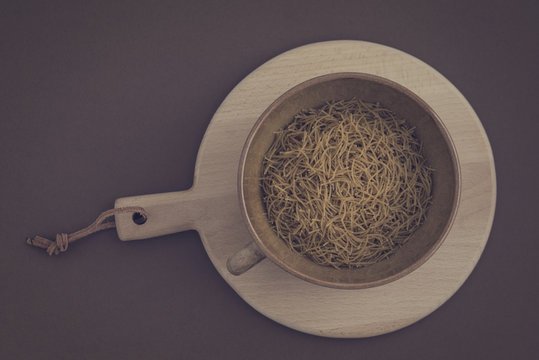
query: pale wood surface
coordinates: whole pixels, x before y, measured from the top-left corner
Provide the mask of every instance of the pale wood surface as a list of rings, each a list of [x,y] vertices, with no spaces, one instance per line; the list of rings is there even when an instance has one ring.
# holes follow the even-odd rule
[[[243,299],[262,314],[286,326],[311,334],[332,337],[365,337],[390,332],[411,324],[428,315],[454,294],[473,270],[487,241],[494,215],[496,191],[494,163],[488,139],[476,114],[463,96],[447,79],[423,62],[398,50],[372,43],[357,41],[333,41],[307,45],[287,52],[263,64],[235,87],[217,110],[205,134],[198,154],[193,188],[187,191],[117,199],[116,207],[132,205],[144,206],[149,214],[148,223],[138,226],[133,223],[129,215],[117,216],[118,235],[123,240],[141,239],[195,228],[199,233],[209,257],[221,275]],[[227,258],[250,241],[250,236],[242,220],[237,191],[237,173],[241,149],[251,127],[262,112],[280,95],[292,87],[313,77],[334,72],[362,72],[385,77],[408,88],[429,104],[444,122],[455,144],[461,169],[462,183],[460,202],[454,225],[441,247],[424,265],[401,279],[379,287],[357,290],[337,290],[314,285],[293,277],[266,259],[241,276],[233,276],[226,269]]]

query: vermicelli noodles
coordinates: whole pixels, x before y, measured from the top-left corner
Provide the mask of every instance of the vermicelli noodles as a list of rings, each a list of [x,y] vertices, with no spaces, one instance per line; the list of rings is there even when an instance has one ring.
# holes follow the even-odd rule
[[[422,146],[411,127],[394,113],[378,104],[352,99],[328,102],[320,108],[306,110],[297,114],[290,123],[276,133],[274,142],[265,155],[261,182],[263,199],[268,220],[275,232],[293,250],[319,264],[340,268],[358,268],[386,259],[405,243],[424,220],[430,202],[432,171],[426,163],[422,153]]]

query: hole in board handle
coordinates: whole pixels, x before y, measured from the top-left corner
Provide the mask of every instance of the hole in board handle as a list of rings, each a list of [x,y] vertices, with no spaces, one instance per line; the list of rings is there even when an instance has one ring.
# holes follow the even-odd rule
[[[134,212],[136,213],[133,213],[132,218],[133,222],[138,225],[141,225],[147,222],[147,216],[142,214],[138,212]]]

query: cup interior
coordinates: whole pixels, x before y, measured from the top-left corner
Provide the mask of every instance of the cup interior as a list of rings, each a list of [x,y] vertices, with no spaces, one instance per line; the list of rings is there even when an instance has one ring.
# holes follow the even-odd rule
[[[421,99],[403,86],[381,77],[358,73],[336,73],[318,77],[297,85],[278,98],[258,119],[245,144],[240,162],[239,189],[242,212],[253,239],[267,257],[287,271],[303,279],[320,285],[338,288],[356,289],[381,285],[397,279],[411,272],[425,262],[439,248],[451,226],[458,205],[460,176],[457,157],[451,140],[442,122],[430,107]],[[274,132],[291,122],[294,115],[304,109],[322,106],[328,101],[349,99],[354,97],[369,102],[378,102],[407,121],[423,144],[423,154],[430,167],[434,169],[432,176],[432,201],[423,224],[413,233],[408,241],[390,257],[375,264],[355,269],[337,269],[317,264],[293,251],[273,231],[266,217],[260,184],[264,156],[274,139]]]

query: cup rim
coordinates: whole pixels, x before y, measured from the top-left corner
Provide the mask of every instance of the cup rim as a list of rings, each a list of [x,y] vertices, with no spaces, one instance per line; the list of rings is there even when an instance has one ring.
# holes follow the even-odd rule
[[[422,99],[406,87],[386,78],[370,74],[358,72],[337,72],[314,77],[294,86],[286,91],[270,104],[258,118],[249,133],[243,147],[240,157],[237,181],[241,213],[254,242],[267,258],[289,273],[301,279],[315,284],[333,288],[346,289],[357,289],[373,287],[383,285],[401,278],[414,271],[422,265],[438,250],[452,228],[460,202],[461,178],[461,171],[455,145],[446,126],[435,111]],[[255,136],[263,123],[274,110],[290,97],[313,85],[323,82],[347,78],[371,81],[390,87],[407,96],[419,105],[433,119],[448,147],[455,175],[455,190],[452,201],[453,205],[441,234],[434,244],[418,259],[404,269],[384,278],[366,282],[354,283],[333,282],[310,276],[290,266],[272,252],[267,247],[256,231],[249,217],[245,196],[244,176],[246,160]]]

